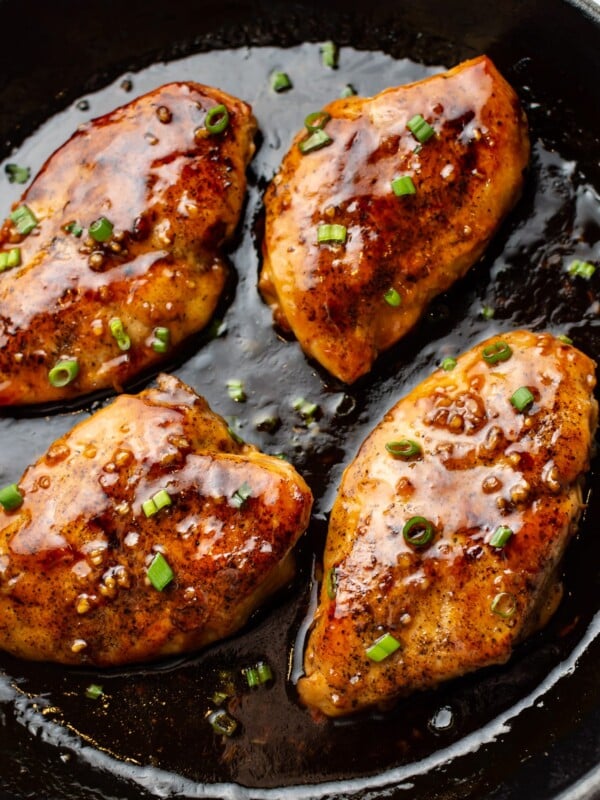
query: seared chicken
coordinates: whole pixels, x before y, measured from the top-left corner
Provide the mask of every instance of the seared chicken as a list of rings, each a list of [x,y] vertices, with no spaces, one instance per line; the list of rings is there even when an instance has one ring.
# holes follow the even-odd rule
[[[402,338],[418,320],[433,297],[449,288],[481,255],[499,225],[519,197],[529,153],[527,126],[516,95],[486,56],[462,64],[448,72],[407,86],[389,89],[374,97],[338,99],[324,108],[330,118],[316,135],[332,141],[313,151],[308,131],[298,134],[266,194],[266,228],[260,290],[273,309],[276,322],[294,333],[305,352],[338,378],[350,384],[370,370],[378,354]],[[322,125],[326,118],[306,120],[313,128]]]
[[[588,466],[597,417],[594,363],[580,351],[548,335],[521,331],[494,337],[463,355],[452,372],[438,370],[398,403],[368,437],[345,473],[332,511],[324,559],[324,579],[314,623],[305,654],[305,676],[297,684],[303,703],[332,716],[348,714],[489,665],[507,661],[515,644],[545,623],[561,598],[556,570],[582,509],[582,478]]]
[[[225,421],[211,411],[205,401],[174,377],[159,376],[159,386],[135,396],[124,395],[56,441],[35,465],[27,469],[17,488],[24,502],[12,511],[0,511],[0,648],[23,658],[105,666],[144,661],[169,654],[194,650],[235,632],[273,591],[285,584],[293,574],[292,547],[307,526],[312,502],[311,492],[290,464],[232,439]]]
[[[193,83],[175,83],[161,87],[80,128],[69,141],[51,156],[0,230],[0,257],[17,266],[0,273],[0,404],[26,404],[60,400],[111,387],[119,390],[126,381],[155,365],[180,342],[207,325],[223,289],[228,271],[218,251],[237,225],[246,192],[245,169],[254,151],[255,121],[247,104],[218,90]],[[228,119],[216,109],[225,106]]]

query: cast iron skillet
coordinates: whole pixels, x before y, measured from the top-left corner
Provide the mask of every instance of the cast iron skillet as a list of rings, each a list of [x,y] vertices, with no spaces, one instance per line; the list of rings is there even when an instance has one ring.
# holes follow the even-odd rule
[[[600,262],[600,160],[597,82],[600,64],[600,16],[588,5],[549,0],[504,0],[495,4],[454,0],[254,2],[247,0],[82,3],[63,0],[28,7],[0,0],[0,157],[25,158],[34,169],[77,124],[176,76],[214,83],[254,103],[263,139],[251,170],[248,208],[231,256],[233,279],[218,315],[226,324],[219,337],[200,336],[168,367],[194,386],[250,440],[269,452],[286,452],[311,484],[316,498],[314,522],[298,550],[298,578],[237,637],[196,656],[128,670],[102,673],[23,663],[0,654],[0,789],[10,798],[133,798],[150,796],[309,798],[571,798],[600,797],[600,689],[595,665],[600,657],[598,464],[592,469],[588,510],[565,563],[566,599],[548,628],[518,649],[508,665],[487,670],[403,702],[393,711],[344,722],[316,724],[296,703],[294,687],[312,592],[313,565],[322,550],[328,512],[341,471],[376,420],[403,392],[435,368],[441,357],[465,349],[494,331],[522,326],[568,333],[583,350],[600,360],[597,293],[600,273],[589,282],[568,277],[563,266],[572,256]],[[260,197],[304,114],[335,96],[349,80],[364,94],[419,77],[482,52],[488,53],[521,95],[531,123],[534,152],[525,196],[483,259],[459,285],[434,303],[414,333],[380,360],[374,373],[348,390],[303,358],[296,344],[279,338],[255,289],[261,231]],[[52,440],[106,398],[82,402],[78,408],[4,414],[0,419],[0,483],[12,481]],[[237,698],[231,710],[241,723],[241,734],[227,741],[213,735],[204,718],[213,691],[233,679]],[[267,657],[277,677],[272,687],[249,693],[239,681],[239,667]],[[318,424],[305,427],[288,402],[299,394],[319,402]],[[342,46],[339,71],[323,70],[317,43],[330,38]],[[268,93],[269,70],[290,70],[295,89],[283,97]],[[245,379],[249,402],[236,408],[223,390],[227,377]],[[19,191],[0,176],[2,215]],[[259,429],[263,414],[278,413],[282,424],[275,433]],[[106,695],[98,703],[85,699],[85,686],[102,683]],[[27,137],[58,112],[54,122],[32,138]]]

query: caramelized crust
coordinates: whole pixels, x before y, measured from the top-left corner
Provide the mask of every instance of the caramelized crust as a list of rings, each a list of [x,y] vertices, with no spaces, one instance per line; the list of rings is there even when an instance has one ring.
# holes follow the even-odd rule
[[[364,442],[354,462],[346,469],[331,516],[324,560],[325,579],[305,656],[305,677],[297,684],[302,702],[331,716],[348,714],[486,666],[507,661],[514,645],[547,620],[558,600],[555,572],[582,510],[581,482],[589,461],[597,420],[594,363],[578,350],[548,335],[519,331],[495,337],[463,354],[452,372],[437,371],[394,406]],[[418,515],[433,523],[434,537],[424,549],[411,546],[403,537],[405,522]],[[387,632],[399,642],[401,647],[378,664],[366,655],[367,648]],[[422,452],[407,459],[391,456],[385,444],[405,439],[417,442]],[[482,356],[483,350],[502,340],[513,350],[509,359],[488,365]],[[518,388],[526,386],[535,399],[522,413],[510,401]],[[490,540],[501,525],[513,532],[502,548],[492,546]],[[331,591],[332,570],[337,591]]]
[[[156,328],[169,328],[169,350],[208,324],[224,286],[228,270],[218,251],[236,228],[246,193],[245,169],[254,151],[255,121],[247,104],[216,89],[193,83],[174,83],[155,90],[118,109],[79,128],[72,138],[51,156],[17,205],[26,204],[40,223],[27,237],[20,236],[9,218],[0,230],[0,252],[20,246],[22,266],[0,274],[0,404],[24,404],[56,401],[111,387],[119,391],[123,384],[165,357],[154,349]],[[79,376],[62,389],[51,386],[47,373],[60,359],[78,359]],[[204,126],[207,111],[222,103],[229,111],[229,126],[222,134],[209,135]],[[87,228],[102,215],[114,225],[114,239],[100,245],[87,237]],[[118,316],[131,340],[131,347],[123,352],[110,332],[109,322]],[[64,229],[74,221],[85,229],[80,238]]]
[[[402,338],[421,316],[431,299],[451,286],[479,258],[502,220],[519,197],[529,153],[526,121],[516,95],[487,57],[465,62],[450,71],[407,86],[391,88],[374,97],[339,99],[325,107],[331,118],[325,128],[333,143],[303,156],[297,146],[307,131],[296,137],[266,195],[266,229],[260,290],[273,309],[276,322],[294,333],[306,353],[347,384],[368,372],[378,354]],[[317,227],[330,222],[347,227],[346,245],[317,244]],[[407,127],[407,122],[420,113],[435,130],[435,136],[421,145]],[[397,176],[411,176],[417,193],[397,198],[390,185]],[[401,297],[400,305],[392,308],[383,297],[388,289],[395,289]]]
[[[74,664],[114,665],[150,660],[169,654],[194,650],[236,631],[272,592],[286,583],[294,573],[290,550],[308,525],[312,501],[311,491],[289,463],[232,440],[225,421],[211,411],[205,401],[177,379],[162,375],[158,387],[134,396],[124,395],[55,442],[45,455],[26,471],[18,486],[25,503],[10,514],[0,510],[0,647],[20,657]],[[147,569],[157,553],[163,554],[175,577],[161,592],[148,582]],[[147,518],[142,504],[161,490],[167,491],[172,503]]]

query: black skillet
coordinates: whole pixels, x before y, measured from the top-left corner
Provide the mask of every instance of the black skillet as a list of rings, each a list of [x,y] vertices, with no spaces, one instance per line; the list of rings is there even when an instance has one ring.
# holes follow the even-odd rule
[[[70,2],[17,4],[0,0],[0,158],[37,167],[79,123],[165,81],[182,77],[220,85],[254,104],[262,132],[260,149],[251,168],[249,199],[239,237],[231,253],[232,281],[218,316],[225,324],[218,337],[200,336],[168,367],[190,383],[248,439],[269,452],[285,452],[309,480],[316,497],[314,522],[298,551],[298,579],[252,620],[243,634],[195,656],[127,670],[102,673],[23,663],[0,654],[0,791],[8,798],[122,799],[143,797],[292,798],[531,799],[600,797],[600,686],[595,665],[600,658],[600,537],[600,474],[595,463],[587,513],[565,563],[565,600],[547,629],[519,648],[508,665],[487,670],[402,702],[395,710],[338,723],[316,723],[297,705],[294,690],[311,593],[313,566],[322,549],[328,512],[341,470],[374,422],[405,390],[431,371],[443,355],[453,355],[494,331],[523,326],[566,333],[584,350],[600,361],[598,273],[589,281],[568,276],[565,266],[573,256],[600,264],[600,108],[597,87],[600,70],[600,13],[590,4],[549,0],[501,0],[493,4],[455,0],[256,2],[238,0],[163,2]],[[349,81],[363,94],[420,77],[483,51],[490,55],[519,92],[530,119],[534,152],[525,195],[483,259],[460,284],[434,303],[414,333],[380,360],[374,373],[347,390],[304,359],[295,343],[280,339],[256,293],[262,191],[305,114],[336,96]],[[12,482],[53,439],[107,398],[95,399],[72,409],[47,409],[0,416],[0,483]],[[236,697],[230,709],[241,725],[232,740],[215,736],[204,718],[213,692],[232,680]],[[260,657],[269,659],[276,677],[273,686],[251,692],[244,688],[238,669]],[[298,394],[319,402],[319,420],[307,427],[290,405]],[[288,70],[295,86],[286,96],[271,93],[268,82],[272,69]],[[226,396],[225,381],[233,376],[245,379],[249,401],[237,406]],[[321,65],[318,42],[333,40],[341,46],[338,70]],[[0,173],[1,215],[21,190],[10,184]],[[97,702],[84,697],[90,683],[102,684],[105,695]],[[281,424],[275,432],[261,429],[261,418],[278,414]]]

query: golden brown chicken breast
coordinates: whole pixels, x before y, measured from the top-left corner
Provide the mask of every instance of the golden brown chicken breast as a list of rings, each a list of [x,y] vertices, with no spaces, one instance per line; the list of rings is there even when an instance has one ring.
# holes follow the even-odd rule
[[[331,516],[324,560],[324,578],[319,605],[305,655],[305,676],[297,684],[303,703],[332,716],[347,714],[447,680],[483,666],[507,661],[515,644],[546,621],[560,598],[556,570],[582,509],[581,482],[588,465],[597,420],[594,363],[580,351],[548,335],[521,331],[494,337],[463,355],[452,372],[437,371],[398,403],[366,439],[353,463],[346,470]]]
[[[123,383],[155,364],[189,335],[202,329],[211,317],[226,281],[226,267],[218,251],[236,228],[246,192],[245,169],[254,151],[255,122],[249,105],[218,90],[193,83],[175,83],[161,87],[84,126],[48,160],[0,230],[0,404],[26,404],[60,400],[111,387],[119,390]]]
[[[3,488],[0,503],[10,510],[0,512],[0,648],[29,659],[107,666],[142,661],[199,648],[238,630],[258,606],[293,575],[291,549],[308,524],[312,501],[310,490],[291,465],[233,440],[224,421],[209,410],[205,401],[174,377],[160,376],[158,387],[135,396],[123,395],[55,442],[41,459],[26,471],[19,484]]]
[[[399,340],[416,323],[433,296],[448,289],[480,257],[500,223],[519,197],[529,153],[526,121],[516,95],[487,57],[465,62],[450,71],[404,87],[389,89],[370,99],[354,97],[333,101],[321,114],[306,118],[309,130],[297,135],[266,195],[266,228],[260,290],[273,308],[276,322],[294,333],[306,353],[348,384],[368,372],[378,354]]]

